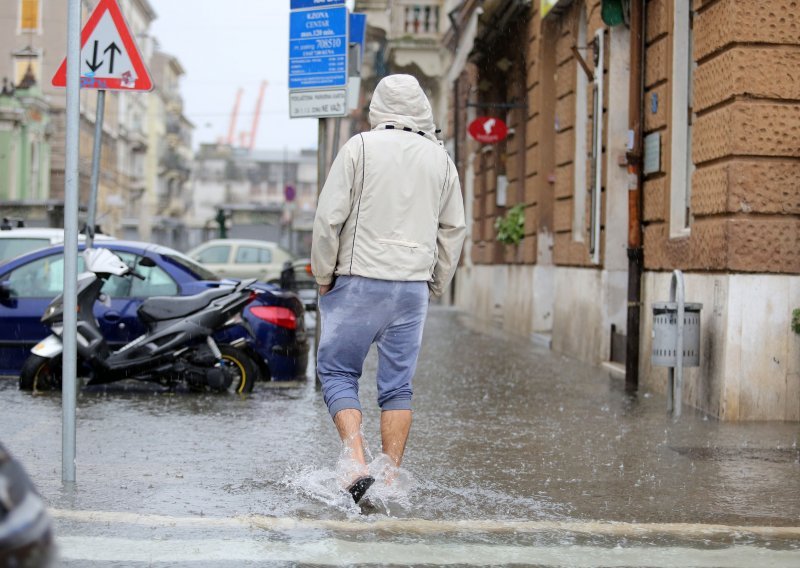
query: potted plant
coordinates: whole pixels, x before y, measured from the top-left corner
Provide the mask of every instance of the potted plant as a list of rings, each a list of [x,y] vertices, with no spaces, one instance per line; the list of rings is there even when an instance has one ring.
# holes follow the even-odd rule
[[[524,206],[520,204],[510,208],[507,212],[505,216],[497,218],[495,222],[495,228],[497,232],[496,240],[501,243],[508,245],[513,248],[506,251],[505,257],[507,262],[515,262],[518,258],[518,246],[524,236]]]

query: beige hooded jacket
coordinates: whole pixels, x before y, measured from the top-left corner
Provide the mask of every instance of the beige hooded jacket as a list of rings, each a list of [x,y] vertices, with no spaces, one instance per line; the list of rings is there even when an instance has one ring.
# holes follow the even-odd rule
[[[320,196],[313,229],[312,268],[317,282],[322,285],[331,283],[334,275],[355,275],[384,280],[407,281],[427,281],[433,295],[440,295],[455,273],[466,231],[462,196],[456,168],[439,141],[435,138],[432,111],[428,100],[415,78],[408,75],[393,75],[385,78],[376,87],[370,106],[371,131],[354,136],[339,150]]]

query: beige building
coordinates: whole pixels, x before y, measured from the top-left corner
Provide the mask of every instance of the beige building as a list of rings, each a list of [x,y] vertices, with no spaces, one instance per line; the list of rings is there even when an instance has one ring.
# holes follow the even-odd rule
[[[651,366],[652,302],[668,299],[672,269],[685,272],[687,300],[701,303],[701,367],[685,370],[684,403],[723,420],[800,420],[800,339],[789,326],[793,309],[800,307],[800,151],[796,134],[800,105],[800,75],[786,73],[798,64],[797,10],[789,0],[468,0],[457,2],[356,2],[356,10],[374,9],[370,32],[373,65],[367,66],[366,86],[390,72],[421,73],[462,179],[470,232],[453,294],[456,303],[490,324],[523,335],[567,355],[609,368],[609,372],[644,390],[665,390],[667,370]],[[505,120],[510,135],[498,144],[479,144],[467,135],[467,125],[477,116]],[[419,28],[415,18],[429,5],[438,7],[438,40],[429,45],[417,40],[418,55],[404,48]],[[497,222],[515,228],[518,213],[523,221],[519,238],[499,243]],[[429,59],[443,62],[444,70],[427,73]]]
[[[8,0],[0,4],[0,56],[0,75],[15,79],[30,66],[50,105],[52,130],[52,150],[49,199],[56,203],[63,202],[64,183],[65,139],[65,89],[51,87],[51,80],[66,54],[66,3],[43,0]],[[145,157],[148,145],[146,126],[149,94],[108,92],[103,129],[101,171],[99,183],[97,221],[106,233],[122,234],[123,219],[140,200],[145,191]],[[96,112],[97,92],[84,89],[81,94],[79,185],[81,207],[88,205]],[[146,64],[149,65],[152,52],[152,40],[149,34],[150,24],[157,17],[149,0],[120,0],[119,4]],[[96,4],[97,0],[82,0],[84,22]]]
[[[132,237],[176,247],[181,249],[187,247],[188,232],[187,223],[191,225],[190,212],[190,195],[187,186],[190,177],[193,157],[192,142],[193,124],[186,118],[179,83],[186,72],[177,58],[156,48],[151,57],[150,71],[155,87],[146,100],[146,151],[144,157],[144,188],[138,200],[129,202],[124,231]]]

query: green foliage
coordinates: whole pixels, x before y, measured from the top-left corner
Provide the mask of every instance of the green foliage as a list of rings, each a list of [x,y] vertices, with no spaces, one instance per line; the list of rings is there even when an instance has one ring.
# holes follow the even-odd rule
[[[521,241],[524,235],[524,205],[517,205],[508,210],[505,217],[498,217],[495,222],[495,228],[497,231],[497,240],[502,243],[509,245],[516,245]]]
[[[794,332],[800,334],[800,308],[798,308],[793,310],[792,317],[791,327]]]

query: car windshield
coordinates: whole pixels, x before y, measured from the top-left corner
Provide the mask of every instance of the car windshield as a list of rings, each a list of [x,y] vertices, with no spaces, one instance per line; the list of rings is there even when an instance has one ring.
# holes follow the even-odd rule
[[[7,260],[28,252],[49,246],[50,242],[47,238],[34,238],[0,238],[0,262]]]
[[[171,252],[162,256],[192,273],[193,273],[203,280],[220,280],[219,276],[201,265],[187,256],[177,252]]]

